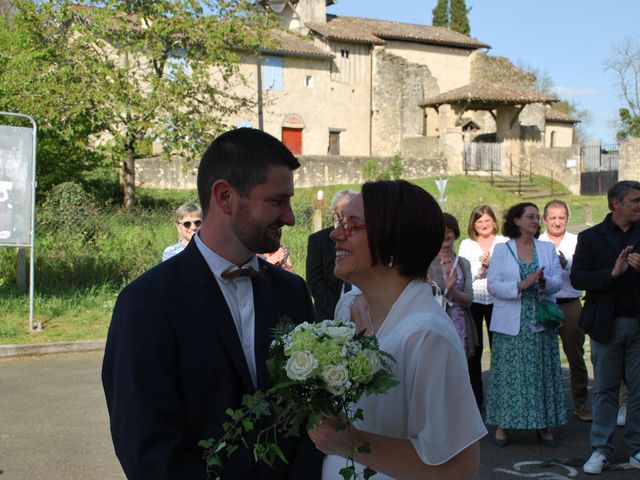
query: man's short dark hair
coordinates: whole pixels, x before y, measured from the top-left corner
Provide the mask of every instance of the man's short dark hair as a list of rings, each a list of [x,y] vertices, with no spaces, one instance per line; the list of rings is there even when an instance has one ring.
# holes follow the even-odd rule
[[[518,238],[521,234],[519,227],[515,223],[516,218],[521,218],[524,212],[527,207],[533,207],[539,210],[536,204],[529,202],[523,202],[512,206],[507,211],[504,216],[504,220],[502,229],[503,235],[504,235],[512,239]],[[540,224],[537,231],[534,236],[537,239],[540,234]]]
[[[368,241],[373,265],[381,264],[386,265],[392,264],[398,268],[401,275],[411,278],[425,278],[428,267],[441,248],[445,229],[443,214],[436,200],[422,188],[403,180],[366,182],[362,188],[362,193]]]
[[[613,200],[617,200],[618,202],[622,202],[628,193],[632,190],[640,190],[640,182],[631,180],[625,180],[618,182],[611,187],[609,189],[607,194],[609,210],[613,211]]]
[[[475,222],[479,219],[486,214],[490,216],[494,220],[494,225],[493,234],[497,234],[498,230],[498,223],[495,215],[491,207],[487,205],[477,205],[472,211],[469,220],[467,231],[468,235],[470,239],[476,241],[477,238],[477,234],[475,230]]]
[[[557,199],[555,199],[550,201],[544,206],[543,213],[543,217],[546,218],[548,209],[551,208],[564,208],[568,219],[570,215],[570,214],[568,205],[564,201]]]
[[[453,231],[456,240],[460,237],[460,230],[459,225],[457,220],[454,216],[450,214],[445,212],[443,215],[445,226],[447,228]]]
[[[224,179],[243,196],[248,196],[254,187],[265,182],[269,168],[275,166],[285,166],[293,170],[297,169],[300,165],[298,161],[282,142],[269,134],[262,131],[250,128],[239,128],[225,133],[216,138],[207,149],[203,156],[199,166],[197,179],[198,193],[203,213],[206,217],[209,208],[211,190],[214,183],[219,180]]]

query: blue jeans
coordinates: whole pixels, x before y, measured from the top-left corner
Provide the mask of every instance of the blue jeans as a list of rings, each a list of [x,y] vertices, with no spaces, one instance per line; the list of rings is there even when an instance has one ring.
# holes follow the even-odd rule
[[[628,387],[627,419],[625,435],[625,442],[631,455],[640,451],[640,322],[637,318],[617,317],[613,319],[614,325],[611,340],[607,343],[600,343],[591,339],[591,358],[594,368],[594,378],[595,388],[592,402],[594,419],[591,427],[590,442],[592,448],[599,450],[609,458],[613,456],[613,436],[616,429],[616,423],[618,408],[618,397],[621,379],[624,379]]]

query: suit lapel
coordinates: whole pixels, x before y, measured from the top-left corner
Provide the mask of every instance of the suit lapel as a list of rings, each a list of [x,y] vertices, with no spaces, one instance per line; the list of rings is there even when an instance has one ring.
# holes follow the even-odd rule
[[[273,294],[269,280],[269,270],[263,274],[257,277],[252,280],[252,284],[254,301],[255,323],[254,328],[255,354],[258,389],[267,389],[270,385],[270,380],[266,366],[266,361],[268,357],[268,351],[272,335],[272,330],[275,326],[273,315],[275,311],[273,307]],[[263,267],[261,259],[261,267]]]
[[[196,244],[193,240],[186,248],[183,256],[185,269],[183,273],[185,280],[189,285],[202,306],[203,317],[210,323],[224,346],[241,377],[246,388],[250,391],[254,390],[253,384],[233,318],[223,295],[212,273],[198,249]]]

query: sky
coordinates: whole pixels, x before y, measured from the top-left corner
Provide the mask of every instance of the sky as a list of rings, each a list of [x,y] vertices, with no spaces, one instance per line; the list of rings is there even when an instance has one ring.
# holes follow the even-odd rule
[[[580,109],[585,109],[590,113],[591,121],[583,126],[587,139],[609,143],[615,141],[615,127],[618,109],[625,104],[620,98],[614,72],[604,70],[604,63],[613,56],[614,48],[627,38],[640,39],[640,0],[466,0],[467,7],[472,7],[469,16],[472,37],[490,45],[489,55],[506,57],[518,65],[528,65],[548,74],[556,87],[556,95],[577,104]],[[430,25],[436,0],[337,0],[335,5],[328,7],[327,13],[389,20]]]

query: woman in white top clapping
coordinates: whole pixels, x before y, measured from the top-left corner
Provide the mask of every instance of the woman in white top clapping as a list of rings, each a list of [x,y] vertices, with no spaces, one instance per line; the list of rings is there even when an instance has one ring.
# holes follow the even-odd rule
[[[497,234],[498,228],[496,217],[490,206],[486,205],[478,205],[471,213],[467,231],[469,238],[462,241],[459,248],[459,256],[466,258],[470,262],[472,279],[473,295],[473,302],[470,309],[479,339],[479,344],[476,348],[475,354],[470,357],[468,362],[470,379],[478,407],[481,411],[483,406],[483,391],[481,362],[483,350],[483,334],[482,325],[485,321],[489,332],[493,304],[493,300],[487,289],[487,271],[494,246],[498,243],[503,243],[507,241],[506,237]],[[489,334],[489,341],[491,346],[491,334]]]

